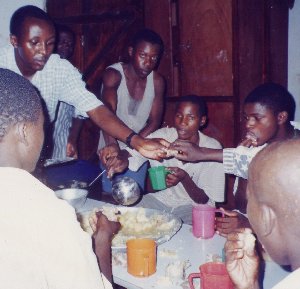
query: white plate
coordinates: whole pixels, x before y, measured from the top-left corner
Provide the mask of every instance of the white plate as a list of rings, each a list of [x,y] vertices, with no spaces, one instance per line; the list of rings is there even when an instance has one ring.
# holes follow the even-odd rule
[[[59,159],[46,159],[44,163],[44,167],[46,167],[52,165],[61,164],[69,162],[75,160],[75,158],[69,157],[65,157],[67,158]]]
[[[117,250],[126,250],[126,241],[133,238],[150,238],[155,240],[158,246],[159,245],[169,240],[177,233],[180,228],[182,224],[181,220],[172,214],[157,210],[153,209],[133,207],[115,207],[120,211],[121,215],[125,216],[130,217],[130,223],[128,218],[127,220],[129,224],[130,224],[131,228],[124,226],[114,238],[112,242],[112,249]],[[92,211],[87,212],[81,212],[77,213],[83,229],[90,233],[92,232],[88,224],[88,217]],[[142,227],[142,232],[135,232],[130,229],[139,227],[138,226]],[[148,224],[150,228],[143,228],[144,224]],[[144,217],[148,218],[143,222]],[[139,219],[141,222],[135,221]]]

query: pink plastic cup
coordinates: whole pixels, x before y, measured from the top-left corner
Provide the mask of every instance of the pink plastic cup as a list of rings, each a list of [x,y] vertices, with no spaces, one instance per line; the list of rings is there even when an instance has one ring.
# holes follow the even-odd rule
[[[188,277],[189,285],[191,289],[195,289],[193,282],[194,277],[195,278],[200,278],[200,288],[203,289],[234,289],[234,286],[230,278],[225,265],[224,263],[220,263],[210,262],[204,264],[199,267],[200,273],[191,273]]]
[[[224,212],[220,210],[210,206],[206,204],[199,204],[194,206],[193,205],[192,214],[192,231],[194,236],[198,238],[208,239],[213,237],[215,233],[215,214],[216,212],[220,212],[224,216]]]

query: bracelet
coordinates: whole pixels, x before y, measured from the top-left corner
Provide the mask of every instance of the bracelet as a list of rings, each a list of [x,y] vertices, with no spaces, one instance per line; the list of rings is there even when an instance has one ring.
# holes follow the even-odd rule
[[[133,149],[131,146],[131,141],[133,136],[137,135],[137,133],[133,132],[131,132],[127,137],[125,141],[126,144],[129,148]]]

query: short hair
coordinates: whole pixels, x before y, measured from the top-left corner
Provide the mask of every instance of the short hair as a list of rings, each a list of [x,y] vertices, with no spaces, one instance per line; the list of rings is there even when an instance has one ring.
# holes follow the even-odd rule
[[[293,96],[289,93],[287,89],[281,85],[274,83],[266,83],[256,87],[253,91],[252,90],[245,99],[244,104],[251,103],[259,103],[264,106],[273,111],[274,114],[278,114],[279,112],[286,111],[288,114],[288,121],[292,121],[294,118],[296,105]]]
[[[164,50],[164,45],[163,41],[160,36],[160,35],[155,32],[155,31],[145,28],[137,32],[133,37],[130,44],[133,48],[136,48],[137,45],[143,41],[148,42],[152,44],[159,45],[160,47],[160,54],[161,56]]]
[[[190,102],[194,104],[198,105],[199,111],[199,113],[200,117],[205,116],[207,116],[208,111],[206,102],[204,98],[200,96],[196,95],[185,95],[187,96],[183,96],[176,98],[176,110],[178,106],[178,105],[183,102]]]
[[[33,85],[27,79],[20,75],[7,69],[0,68],[0,141],[4,138],[11,126],[22,122],[26,122],[35,123],[37,122],[42,111],[42,105],[40,97],[37,91]]]
[[[65,25],[59,24],[55,24],[55,27],[57,35],[57,41],[58,39],[58,34],[63,32],[66,33],[70,34],[72,36],[74,43],[75,41],[75,37],[76,39],[74,31],[69,27]]]
[[[15,35],[19,38],[21,34],[21,30],[23,26],[24,21],[28,18],[35,18],[43,20],[47,22],[51,25],[54,26],[54,24],[52,20],[48,14],[43,10],[35,6],[31,5],[28,5],[21,7],[14,12],[11,18],[10,23],[10,34]]]

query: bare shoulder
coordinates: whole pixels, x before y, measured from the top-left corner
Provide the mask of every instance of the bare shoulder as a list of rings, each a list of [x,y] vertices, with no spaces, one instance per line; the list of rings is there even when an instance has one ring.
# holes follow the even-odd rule
[[[103,85],[107,87],[114,87],[119,86],[120,83],[122,78],[121,73],[117,70],[113,68],[108,68],[104,71],[103,76]]]
[[[153,77],[155,89],[156,88],[163,90],[165,86],[165,78],[159,73],[155,71],[153,71]]]

